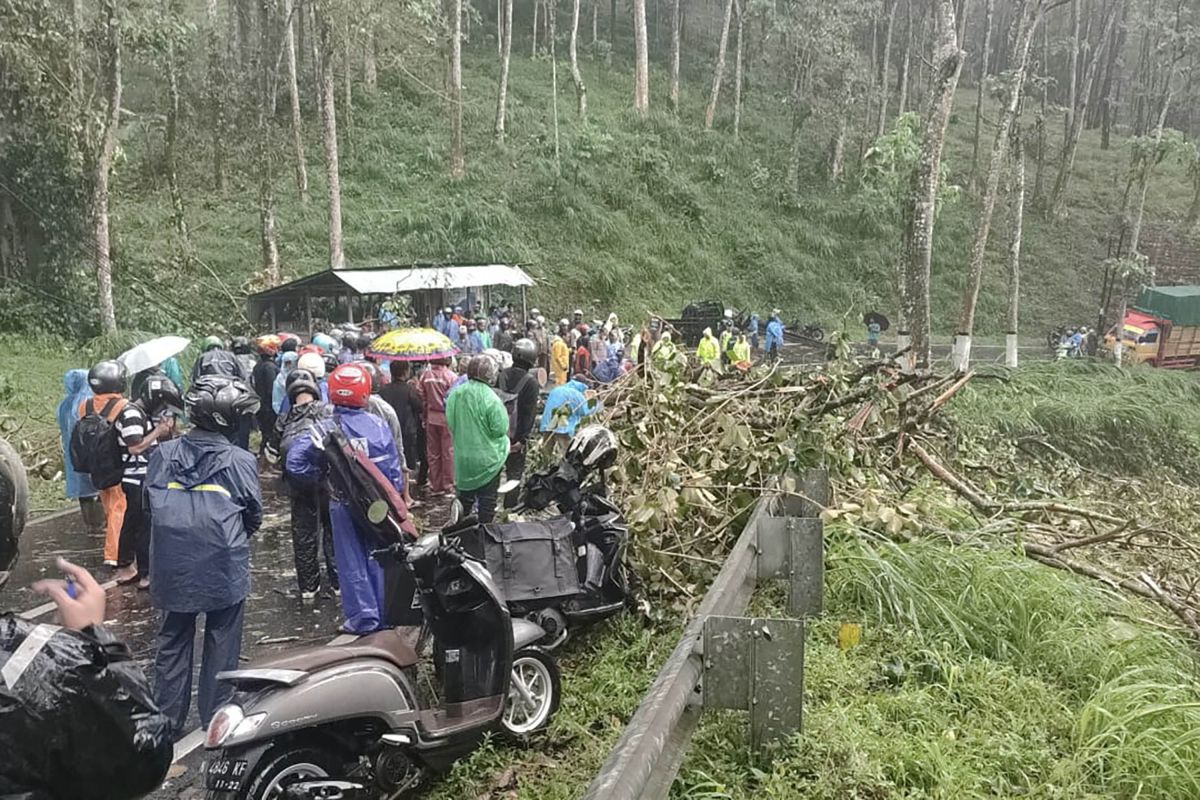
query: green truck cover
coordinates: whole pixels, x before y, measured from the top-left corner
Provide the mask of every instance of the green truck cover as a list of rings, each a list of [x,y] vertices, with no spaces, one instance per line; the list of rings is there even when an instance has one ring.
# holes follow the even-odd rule
[[[1179,326],[1200,326],[1200,285],[1185,285],[1182,286],[1146,287],[1141,293],[1133,307],[1137,311],[1165,319]]]

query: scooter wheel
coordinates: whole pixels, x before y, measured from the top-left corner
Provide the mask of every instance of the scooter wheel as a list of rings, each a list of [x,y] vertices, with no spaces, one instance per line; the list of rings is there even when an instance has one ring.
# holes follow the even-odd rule
[[[341,771],[341,759],[326,749],[310,746],[303,746],[297,749],[279,748],[268,752],[260,762],[260,766],[246,786],[243,794],[238,795],[238,800],[283,800],[286,796],[286,789],[290,784],[305,780],[337,777]]]
[[[501,722],[504,733],[515,740],[521,741],[548,726],[561,701],[561,674],[553,657],[539,649],[527,648],[516,653],[513,660],[509,693]]]

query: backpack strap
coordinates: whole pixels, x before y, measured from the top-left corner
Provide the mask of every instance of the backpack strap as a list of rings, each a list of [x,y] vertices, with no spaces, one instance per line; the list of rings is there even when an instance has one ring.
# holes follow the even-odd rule
[[[93,415],[95,413],[94,397],[89,397],[86,401],[84,407],[83,416]]]
[[[119,397],[115,398],[110,398],[106,403],[101,413],[110,423],[114,423],[116,419],[125,408],[127,402],[124,398]]]

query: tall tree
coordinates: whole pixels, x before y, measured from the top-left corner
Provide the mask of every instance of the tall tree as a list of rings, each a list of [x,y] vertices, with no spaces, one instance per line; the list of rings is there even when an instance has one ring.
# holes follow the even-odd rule
[[[504,14],[503,39],[496,119],[494,125],[494,134],[497,142],[504,142],[506,129],[506,110],[512,41],[513,9],[513,0],[504,0]]]
[[[715,65],[714,65],[712,82],[709,100],[706,107],[704,127],[706,131],[712,129],[725,67],[727,46],[733,11],[734,0],[726,0]]]
[[[90,154],[92,182],[91,210],[101,329],[108,334],[117,330],[113,294],[110,230],[109,201],[110,174],[116,149],[122,105],[122,33],[116,0],[99,0],[103,29],[103,45],[99,54],[103,64],[103,84],[106,101],[106,111],[99,131],[98,144]]]
[[[185,216],[183,196],[178,177],[178,135],[180,108],[180,98],[177,32],[182,24],[183,12],[181,0],[167,0],[165,9],[167,18],[171,23],[166,42],[165,67],[167,78],[167,108],[165,126],[165,147],[167,180],[172,209],[172,223],[182,256],[181,261],[186,264],[189,252],[188,231]]]
[[[1018,338],[1021,258],[1025,193],[1025,169],[1024,146],[1019,124],[1014,124],[1011,138],[1010,153],[1010,185],[1009,189],[1010,231],[1008,253],[1008,294],[1006,340],[1006,366],[1013,368],[1018,367]]]
[[[681,5],[681,0],[673,0],[672,13],[671,52],[670,85],[669,95],[672,112],[678,114],[680,94]]]
[[[320,49],[319,66],[321,93],[321,110],[329,202],[329,261],[331,269],[340,269],[345,266],[340,183],[340,177],[334,71],[335,67],[333,38],[328,19],[328,11],[314,0],[313,5],[314,20]]]
[[[734,0],[735,12],[737,20],[735,56],[734,115],[733,136],[734,140],[739,139],[742,107],[743,59],[743,41],[745,4],[738,0]]]
[[[572,79],[577,94],[577,112],[580,120],[586,122],[587,117],[587,91],[579,65],[577,50],[578,33],[580,12],[580,0],[573,0],[572,20],[571,31],[569,39],[569,54]]]
[[[888,5],[883,54],[878,68],[877,97],[878,114],[876,119],[875,138],[877,139],[883,135],[887,127],[890,83],[888,77],[892,55],[892,50],[896,15],[900,0],[891,0]]]
[[[256,101],[257,113],[257,151],[256,158],[259,181],[259,211],[261,261],[263,277],[268,285],[277,285],[281,280],[275,213],[273,154],[271,126],[272,98],[275,94],[277,79],[275,65],[271,18],[272,0],[258,0],[259,12],[258,46],[254,57],[256,73],[252,81],[257,83]]]
[[[557,175],[561,172],[560,139],[558,101],[558,90],[556,44],[556,36],[557,0],[546,0],[546,15],[548,35],[548,48],[551,66],[553,139],[554,147],[555,171]],[[575,0],[575,6],[578,7],[578,0]]]
[[[914,34],[912,22],[912,0],[905,0],[905,43],[897,83],[897,117],[903,116],[907,109],[907,103],[909,91],[911,60]]]
[[[1046,0],[1016,0],[1009,39],[1013,44],[1014,68],[1008,76],[1003,89],[1003,101],[984,184],[979,219],[971,252],[967,286],[952,358],[955,367],[962,371],[968,367],[976,308],[981,284],[989,234],[1011,131],[1019,110],[1029,63],[1033,36],[1043,14]]]
[[[308,204],[308,182],[306,158],[304,147],[301,109],[298,78],[295,40],[296,10],[293,0],[283,0],[284,52],[289,94],[292,148],[294,158],[297,189],[302,204]]]
[[[1078,67],[1081,48],[1080,27],[1081,16],[1080,11],[1081,0],[1070,0],[1070,15],[1071,33],[1068,76],[1067,82],[1068,94],[1064,119],[1064,139],[1068,138],[1072,125],[1072,121],[1078,102],[1077,82],[1078,78]]]
[[[457,180],[465,176],[465,157],[463,137],[462,35],[462,23],[463,13],[462,0],[453,0],[451,15],[450,85],[451,93],[451,136],[450,159],[451,177]]]
[[[226,74],[224,61],[225,55],[220,29],[218,6],[218,0],[206,0],[206,34],[207,56],[205,91],[210,113],[214,187],[219,193],[225,190],[226,178],[224,166],[225,158],[225,136],[227,124],[225,106],[225,94]]]
[[[904,274],[902,284],[903,317],[909,328],[900,332],[908,341],[915,364],[926,365],[931,361],[929,285],[942,154],[955,94],[965,55],[958,45],[953,0],[931,0],[935,38],[931,74],[931,86],[923,126],[921,150],[911,176],[908,202],[905,207],[904,254]]]
[[[1070,125],[1067,131],[1062,156],[1049,205],[1052,216],[1061,217],[1065,213],[1067,192],[1072,174],[1079,141],[1086,118],[1091,89],[1096,76],[1099,64],[1107,44],[1121,4],[1120,0],[1113,0],[1105,14],[1103,26],[1099,39],[1091,52],[1087,62],[1081,90],[1075,93],[1076,106],[1068,111]]]
[[[1111,142],[1111,134],[1116,118],[1116,95],[1121,79],[1117,73],[1117,69],[1125,45],[1127,30],[1126,22],[1130,4],[1122,3],[1121,16],[1113,31],[1112,38],[1108,45],[1105,72],[1100,94],[1101,112],[1101,150],[1109,149]]]
[[[634,110],[643,118],[648,114],[649,106],[648,49],[645,0],[633,0],[635,38],[635,77]]]
[[[984,23],[984,35],[978,74],[977,99],[973,144],[972,163],[969,182],[973,183],[978,173],[978,164],[986,84],[991,55],[991,43],[995,0],[985,0]]]

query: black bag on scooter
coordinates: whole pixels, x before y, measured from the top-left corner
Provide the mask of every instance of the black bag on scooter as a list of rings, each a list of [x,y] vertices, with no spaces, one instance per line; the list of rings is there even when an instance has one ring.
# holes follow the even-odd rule
[[[462,546],[470,554],[485,561],[492,577],[501,590],[508,604],[516,609],[531,610],[555,605],[578,594],[580,590],[574,527],[568,518],[558,517],[551,519],[476,526],[459,533]]]

